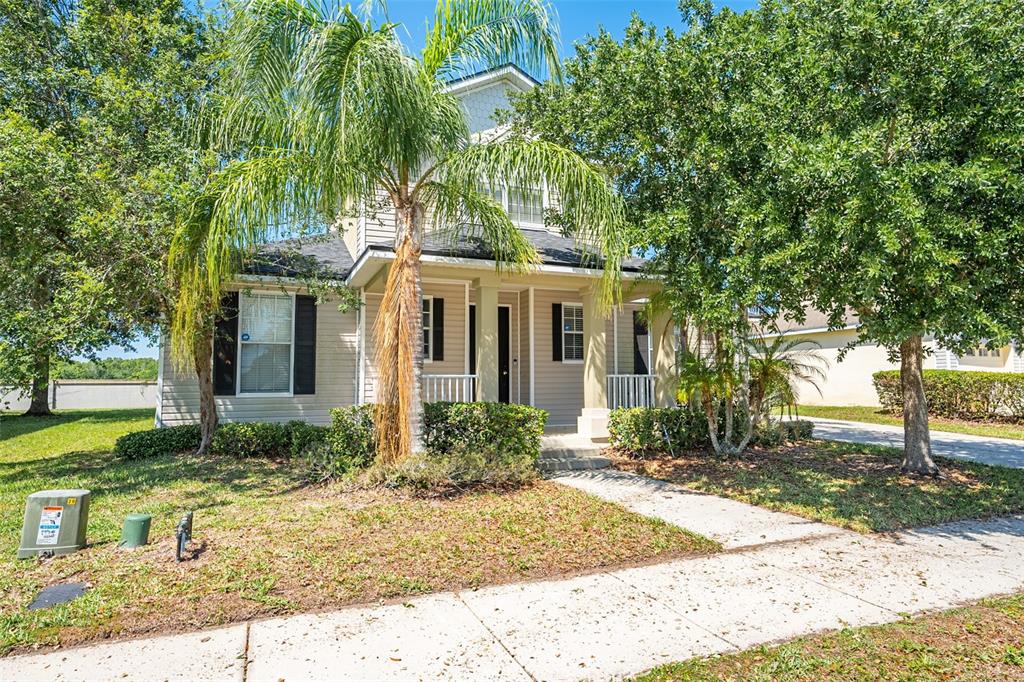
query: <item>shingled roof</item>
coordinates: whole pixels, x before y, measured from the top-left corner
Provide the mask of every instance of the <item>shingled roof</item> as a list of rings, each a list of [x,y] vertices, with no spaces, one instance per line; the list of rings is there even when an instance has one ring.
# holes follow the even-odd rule
[[[263,248],[258,259],[246,269],[249,274],[293,277],[316,268],[322,275],[344,279],[351,271],[355,263],[340,235],[334,234],[328,236],[288,240],[272,243]],[[543,264],[572,267],[601,268],[601,263],[596,257],[578,246],[573,239],[541,229],[522,229],[523,233],[538,252]],[[487,248],[479,238],[468,237],[452,243],[429,236],[424,240],[424,254],[486,260],[493,260],[493,252]],[[646,261],[639,258],[630,258],[623,261],[622,270],[636,272],[642,269]],[[370,244],[368,250],[385,253],[393,250],[390,244]]]

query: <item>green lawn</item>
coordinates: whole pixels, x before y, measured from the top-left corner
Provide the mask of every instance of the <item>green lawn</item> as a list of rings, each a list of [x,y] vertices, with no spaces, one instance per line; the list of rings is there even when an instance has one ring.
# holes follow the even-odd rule
[[[744,652],[660,666],[636,678],[635,682],[710,682],[714,681],[763,682],[894,680],[908,681],[957,680],[1024,680],[1024,595],[986,600],[974,605],[885,625],[848,629],[829,634],[801,638],[778,646],[755,648]]]
[[[799,412],[801,416],[817,417],[880,424],[898,426],[903,426],[902,416],[886,412],[877,407],[863,406],[799,406]],[[1024,439],[1024,424],[999,423],[995,422],[985,423],[962,421],[931,417],[929,423],[931,430],[999,438]]]
[[[617,565],[717,551],[717,544],[669,524],[649,519],[570,488],[543,482],[512,492],[479,492],[453,497],[415,497],[402,492],[305,485],[298,467],[288,462],[168,456],[125,464],[108,454],[117,435],[151,426],[151,411],[69,412],[51,419],[0,418],[0,654],[35,644],[70,644],[101,638],[199,628],[266,615],[298,612],[435,591],[566,574]],[[87,550],[49,561],[15,560],[26,494],[54,487],[84,487],[93,491]],[[41,587],[64,580],[88,582],[93,586],[85,596],[64,606],[29,613],[24,609]],[[130,552],[116,548],[123,517],[132,511],[154,514],[150,546]],[[173,557],[173,529],[182,512],[195,509],[195,538],[191,560],[177,565]]]
[[[863,532],[882,531],[937,524],[957,520],[1024,512],[1024,471],[941,458],[935,459],[947,478],[935,480],[904,476],[900,473],[901,453],[895,449],[825,441],[816,441],[768,450],[752,449],[741,458],[728,460],[711,457],[704,453],[686,453],[676,458],[666,457],[644,460],[615,457],[617,467],[677,483],[689,488]]]

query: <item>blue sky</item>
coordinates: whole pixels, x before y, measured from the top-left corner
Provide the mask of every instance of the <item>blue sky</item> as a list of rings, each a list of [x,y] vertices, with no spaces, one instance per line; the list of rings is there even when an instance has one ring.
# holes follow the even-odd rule
[[[555,0],[562,40],[562,56],[571,56],[573,44],[596,32],[603,26],[616,37],[620,37],[634,12],[647,22],[663,27],[669,26],[678,29],[683,27],[675,0],[643,0],[632,2],[622,2],[615,0]],[[433,15],[436,0],[389,0],[388,5],[389,16],[391,20],[402,24],[406,33],[404,37],[411,49],[417,50],[421,48],[427,22]],[[116,346],[99,353],[100,357],[157,357],[156,345],[142,339],[133,352]],[[718,4],[740,12],[755,7],[756,0],[737,0]]]

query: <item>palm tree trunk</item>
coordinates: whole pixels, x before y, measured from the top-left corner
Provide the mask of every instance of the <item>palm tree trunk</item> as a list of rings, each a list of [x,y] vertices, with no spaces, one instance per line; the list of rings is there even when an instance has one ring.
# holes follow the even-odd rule
[[[219,422],[214,395],[212,371],[212,327],[210,333],[196,343],[194,351],[194,363],[198,381],[200,400],[200,418],[201,442],[195,454],[199,455],[206,454],[209,450],[213,436]]]
[[[416,203],[397,208],[399,227],[396,237],[395,257],[388,275],[375,329],[378,382],[375,416],[376,449],[379,463],[393,465],[422,449],[422,414],[421,378],[423,359],[421,253],[422,227],[422,209]]]
[[[904,435],[904,457],[901,468],[903,472],[929,476],[939,476],[939,470],[931,456],[927,401],[924,390],[922,365],[923,359],[923,338],[919,335],[914,335],[903,341],[900,346],[901,364],[900,376],[903,401]]]

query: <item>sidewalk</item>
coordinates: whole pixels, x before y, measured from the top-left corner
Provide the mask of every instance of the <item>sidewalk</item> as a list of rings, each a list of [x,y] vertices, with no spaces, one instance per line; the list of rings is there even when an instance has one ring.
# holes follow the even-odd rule
[[[1024,589],[1024,516],[981,522],[958,523],[886,536],[866,536],[620,472],[573,472],[554,479],[717,539],[726,547],[722,554],[570,578],[427,596],[404,603],[266,620],[221,629],[0,659],[0,680],[243,680],[247,681],[369,679],[603,680],[633,674],[662,663],[743,648],[821,630],[897,620],[900,615]]]
[[[930,433],[933,455],[1015,468],[1024,468],[1024,441],[938,431],[933,429]],[[886,446],[903,449],[903,427],[812,417],[800,417],[814,423],[814,436],[818,438],[864,444]]]

